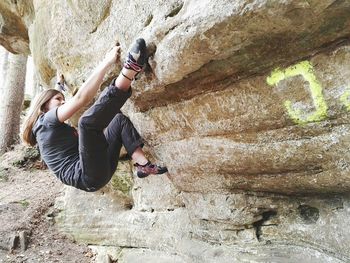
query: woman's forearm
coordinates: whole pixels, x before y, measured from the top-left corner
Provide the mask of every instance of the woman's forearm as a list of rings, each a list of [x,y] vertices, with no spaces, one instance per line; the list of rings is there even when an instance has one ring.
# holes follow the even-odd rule
[[[93,99],[102,83],[104,77],[111,65],[115,64],[118,61],[120,53],[120,46],[115,46],[108,52],[106,54],[102,62],[95,68],[93,72],[78,91],[74,97],[79,103],[84,105],[88,103]]]
[[[87,104],[88,103],[93,99],[101,85],[104,77],[110,67],[110,64],[105,61],[102,61],[94,70],[92,74],[89,77],[84,83],[78,91],[75,96],[77,99],[83,102],[83,104]]]
[[[78,91],[73,97],[73,98],[65,103],[58,107],[57,112],[57,117],[60,122],[64,122],[72,116],[83,107],[87,105],[93,99],[102,83],[105,75],[107,72],[110,66],[117,62],[120,52],[120,46],[116,46],[110,50],[106,55],[104,59],[94,70],[90,76]]]

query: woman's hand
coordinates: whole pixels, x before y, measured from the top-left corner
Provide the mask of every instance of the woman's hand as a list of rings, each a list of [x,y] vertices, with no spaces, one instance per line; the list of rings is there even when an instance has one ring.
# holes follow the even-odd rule
[[[84,82],[82,86],[74,96],[68,101],[62,105],[58,107],[57,114],[58,119],[63,122],[71,117],[75,113],[89,103],[94,97],[103,81],[103,79],[109,68],[112,65],[118,61],[120,56],[120,47],[121,46],[117,45],[107,52],[102,62],[97,66],[88,79]]]
[[[117,62],[120,58],[120,47],[118,44],[115,46],[107,52],[104,58],[103,62],[107,64],[108,66],[112,65]]]

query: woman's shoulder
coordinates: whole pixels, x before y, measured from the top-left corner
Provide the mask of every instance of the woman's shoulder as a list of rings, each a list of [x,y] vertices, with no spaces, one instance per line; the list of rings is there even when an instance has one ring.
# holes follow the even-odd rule
[[[36,121],[33,126],[33,131],[34,129],[34,128],[39,127],[37,126],[43,125],[44,121],[44,117],[45,113],[44,113],[40,115],[39,115]]]
[[[37,121],[37,123],[44,125],[46,125],[53,126],[63,124],[58,120],[57,113],[57,108],[54,108],[40,115]]]
[[[57,125],[55,124],[59,124],[59,122],[57,118],[56,111],[58,109],[54,109],[39,115],[39,116],[37,120],[33,126],[33,130],[36,129],[40,128],[42,126],[49,126],[51,127]]]

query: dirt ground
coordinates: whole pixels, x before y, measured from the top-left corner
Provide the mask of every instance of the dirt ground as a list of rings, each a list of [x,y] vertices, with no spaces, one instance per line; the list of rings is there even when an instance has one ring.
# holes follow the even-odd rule
[[[46,169],[41,166],[41,162],[37,161],[33,157],[28,158],[26,150],[23,146],[17,145],[14,149],[0,157],[0,262],[94,262],[94,256],[89,248],[85,245],[78,245],[71,238],[59,233],[55,227],[53,215],[57,212],[54,208],[54,201],[56,197],[63,193],[63,185]]]

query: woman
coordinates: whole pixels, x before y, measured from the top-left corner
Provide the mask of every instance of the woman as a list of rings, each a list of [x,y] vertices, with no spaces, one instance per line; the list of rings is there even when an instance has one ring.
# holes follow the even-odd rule
[[[109,68],[118,60],[121,47],[117,46],[107,53],[104,59],[97,67],[76,94],[70,100],[66,102],[63,94],[59,91],[52,89],[44,91],[33,104],[24,125],[23,140],[30,145],[38,144],[42,158],[48,166],[63,183],[88,192],[96,191],[108,183],[116,169],[121,146],[124,145],[129,155],[135,161],[137,176],[145,177],[151,174],[161,174],[167,172],[167,168],[158,166],[150,163],[145,156],[142,150],[143,143],[140,136],[128,118],[121,113],[120,109],[131,95],[131,83],[136,75],[141,72],[148,58],[145,40],[138,39],[129,52],[121,72],[101,94],[98,99],[81,117],[78,124],[78,132],[72,127],[64,123],[75,113],[90,102],[96,94]]]

